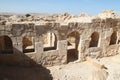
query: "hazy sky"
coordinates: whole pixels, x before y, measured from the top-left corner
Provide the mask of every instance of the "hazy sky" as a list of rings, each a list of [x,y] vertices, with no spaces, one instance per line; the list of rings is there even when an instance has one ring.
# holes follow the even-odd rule
[[[63,13],[65,12],[78,14],[82,12],[86,12],[90,14],[97,14],[103,10],[108,9],[117,10],[115,11],[120,11],[120,0],[0,0],[0,12],[9,12],[24,13],[30,13],[28,12],[37,13]]]

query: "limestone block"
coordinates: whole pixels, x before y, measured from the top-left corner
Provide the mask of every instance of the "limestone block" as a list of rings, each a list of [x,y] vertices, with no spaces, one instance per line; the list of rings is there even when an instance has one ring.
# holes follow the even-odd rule
[[[57,50],[67,50],[67,41],[65,40],[60,40],[62,41],[58,41]]]

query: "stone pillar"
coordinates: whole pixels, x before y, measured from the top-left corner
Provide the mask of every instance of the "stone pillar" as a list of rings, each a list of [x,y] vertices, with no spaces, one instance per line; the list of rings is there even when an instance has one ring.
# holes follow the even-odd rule
[[[113,29],[108,29],[104,31],[101,33],[101,39],[99,47],[103,48],[102,49],[102,57],[105,56],[107,56],[106,52],[107,54],[107,47],[109,46],[110,42],[110,38],[113,31],[111,30]]]
[[[80,42],[78,48],[79,53],[78,56],[78,61],[81,61],[85,60],[85,53],[86,49],[90,48],[89,47],[90,39],[85,39],[87,40],[80,40]]]
[[[67,40],[61,40],[57,42],[57,50],[67,50]]]
[[[43,40],[42,36],[38,36],[36,37],[35,38],[35,52],[38,53],[43,53],[43,42],[42,38]]]
[[[57,49],[59,53],[59,57],[60,55],[62,60],[61,63],[67,63],[67,40],[61,40],[57,42],[58,46],[57,44]],[[64,57],[63,58],[63,56],[64,56]]]
[[[35,52],[38,53],[42,53],[43,51],[43,43],[41,42],[35,42]]]
[[[22,37],[14,37],[13,39],[12,37],[13,45],[13,50],[14,54],[21,53],[23,53],[22,42]]]
[[[82,42],[84,41],[80,40],[78,47],[78,61],[82,61],[83,55],[83,49]]]

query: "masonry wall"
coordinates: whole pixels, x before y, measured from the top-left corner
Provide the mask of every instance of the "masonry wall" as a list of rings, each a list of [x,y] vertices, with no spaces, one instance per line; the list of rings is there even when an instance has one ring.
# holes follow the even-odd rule
[[[71,32],[75,32],[79,33],[79,39],[77,39],[79,43],[76,42],[75,44],[79,45],[78,46],[76,50],[78,53],[78,60],[85,60],[86,56],[91,56],[93,53],[98,55],[97,57],[111,56],[114,55],[118,54],[120,51],[119,45],[120,39],[119,35],[120,29],[120,21],[116,19],[108,19],[104,20],[98,19],[96,19],[91,22],[93,23],[70,23],[67,25],[62,25],[58,23],[47,23],[43,25],[36,25],[32,23],[15,23],[11,24],[3,25],[0,26],[0,36],[7,36],[12,40],[13,50],[13,54],[7,54],[0,53],[0,59],[1,63],[20,65],[33,65],[32,61],[31,63],[29,59],[29,58],[34,60],[37,64],[40,64],[48,66],[56,65],[65,64],[68,62],[68,44],[67,37]],[[55,48],[49,48],[49,50],[45,51],[44,50],[44,40],[43,36],[48,33],[48,32],[53,33],[56,37],[57,42]],[[27,47],[24,48],[27,49],[28,52],[24,52],[23,45],[23,39],[25,36],[34,38],[32,42],[34,44],[31,44]],[[114,32],[117,33],[113,35],[113,38],[111,38],[111,37]],[[97,43],[92,43],[92,40]],[[26,57],[22,56],[24,55],[28,56]],[[96,35],[98,35],[97,38],[96,37],[95,39]],[[115,39],[114,35],[117,38]],[[75,53],[71,53],[69,54],[73,54]],[[93,44],[92,45],[92,46],[89,45]],[[112,41],[112,45],[111,43]]]

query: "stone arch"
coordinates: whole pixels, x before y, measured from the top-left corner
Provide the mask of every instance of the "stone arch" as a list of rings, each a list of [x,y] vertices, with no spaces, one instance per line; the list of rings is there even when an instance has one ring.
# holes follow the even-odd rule
[[[67,46],[68,44],[67,53],[67,61],[69,62],[74,61],[78,59],[78,52],[79,54],[78,50],[78,46],[80,41],[80,35],[78,31],[74,31],[70,33],[67,35]]]
[[[43,34],[43,43],[44,51],[55,50],[57,49],[57,37],[55,33],[51,32],[47,32],[46,34]]]
[[[89,47],[97,47],[99,42],[99,33],[97,32],[93,32],[91,36],[91,39]]]
[[[116,44],[117,40],[117,33],[118,32],[114,31],[111,36],[110,39],[110,44],[108,45],[111,45]]]
[[[22,45],[23,53],[35,52],[35,41],[33,36],[24,36],[22,40]]]
[[[0,36],[0,54],[12,54],[13,52],[13,44],[11,38],[9,36],[3,35],[4,36]]]

